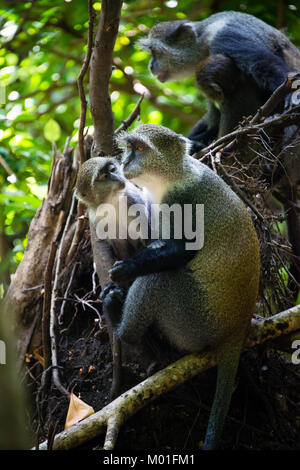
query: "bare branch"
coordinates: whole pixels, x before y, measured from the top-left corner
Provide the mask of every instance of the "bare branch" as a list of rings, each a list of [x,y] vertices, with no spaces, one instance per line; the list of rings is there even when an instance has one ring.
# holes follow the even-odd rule
[[[84,61],[79,75],[77,81],[78,88],[81,105],[80,124],[78,134],[78,143],[80,155],[80,161],[81,165],[85,160],[84,143],[84,131],[86,116],[87,104],[87,100],[86,100],[83,82],[84,78],[89,66],[90,60],[92,54],[93,38],[93,30],[95,15],[95,11],[93,8],[93,1],[89,0],[88,3],[89,15],[88,38],[87,49]]]
[[[115,132],[115,136],[116,135],[122,131],[123,131],[127,130],[134,121],[140,114],[140,107],[142,102],[144,98],[144,93],[140,98],[137,104],[131,114],[129,115],[127,119],[123,121],[123,122]]]
[[[297,79],[300,75],[299,73],[289,73],[284,83],[280,85],[262,107],[260,107],[255,115],[250,122],[250,124],[254,124],[265,118],[269,116],[278,105],[278,104],[282,102],[286,96],[291,90],[293,82]]]

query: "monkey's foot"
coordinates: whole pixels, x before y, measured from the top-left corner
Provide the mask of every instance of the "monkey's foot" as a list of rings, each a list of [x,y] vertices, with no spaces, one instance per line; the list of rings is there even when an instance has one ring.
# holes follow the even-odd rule
[[[104,287],[99,296],[103,303],[103,309],[105,310],[105,314],[109,317],[113,326],[118,323],[121,317],[122,311],[122,307],[126,297],[127,293],[127,289],[122,287],[115,283],[111,282]]]

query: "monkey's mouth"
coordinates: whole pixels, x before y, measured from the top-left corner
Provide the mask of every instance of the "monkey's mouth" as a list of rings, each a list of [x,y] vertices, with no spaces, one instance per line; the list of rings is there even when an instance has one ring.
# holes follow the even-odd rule
[[[119,181],[119,187],[120,189],[124,189],[125,185],[125,182],[123,181]]]
[[[168,77],[165,73],[160,73],[156,75],[159,81],[163,83],[167,81]]]
[[[123,166],[123,171],[125,178],[129,179],[129,180],[138,176],[139,176],[140,172],[135,168],[131,168],[129,167],[130,163],[125,166]]]
[[[122,188],[126,187],[125,186],[125,182],[122,178],[115,174],[111,173],[110,175],[110,179],[117,182],[119,187]]]

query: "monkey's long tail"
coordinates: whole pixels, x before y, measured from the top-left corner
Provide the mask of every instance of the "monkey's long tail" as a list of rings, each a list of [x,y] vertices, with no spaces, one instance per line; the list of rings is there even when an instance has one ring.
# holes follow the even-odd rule
[[[239,362],[240,354],[243,342],[235,339],[233,340],[229,340],[220,346],[217,354],[218,366],[216,390],[210,415],[204,443],[203,450],[211,450],[216,449],[220,440],[231,399],[234,388],[236,374]]]

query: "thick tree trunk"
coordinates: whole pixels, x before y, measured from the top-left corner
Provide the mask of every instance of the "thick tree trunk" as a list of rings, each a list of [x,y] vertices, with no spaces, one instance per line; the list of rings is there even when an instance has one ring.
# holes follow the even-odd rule
[[[40,346],[41,342],[41,329],[34,329],[41,317],[44,287],[44,274],[48,259],[51,244],[61,233],[66,216],[69,211],[76,174],[76,161],[74,166],[71,148],[67,148],[63,155],[54,150],[51,174],[48,185],[48,194],[32,221],[29,229],[28,242],[23,259],[13,277],[5,299],[5,313],[13,316],[18,327],[19,335],[17,348],[18,352],[18,358],[21,362],[30,344],[32,348]]]

